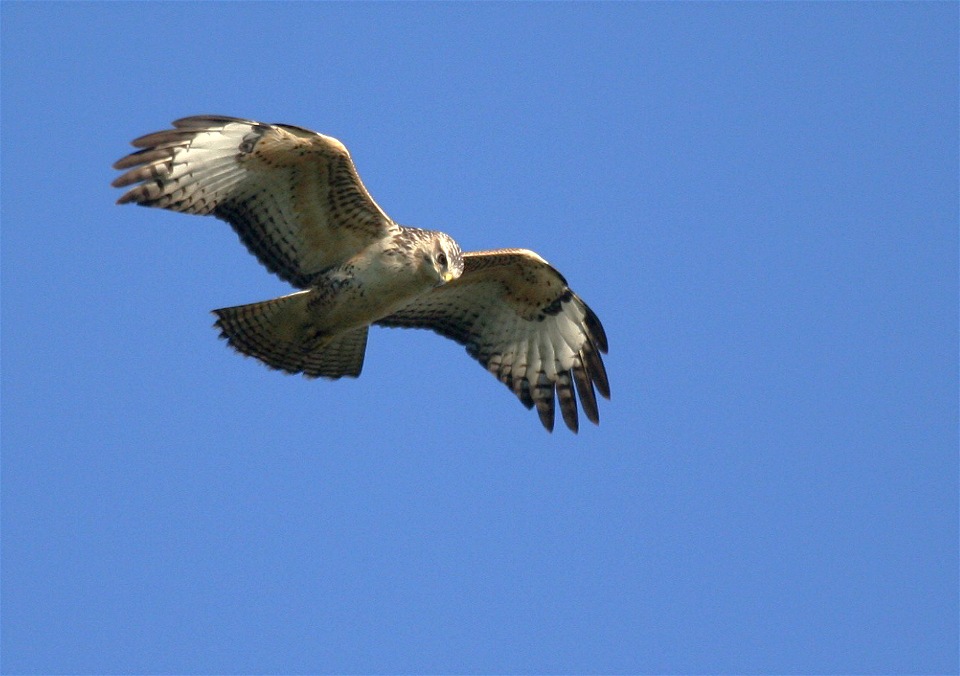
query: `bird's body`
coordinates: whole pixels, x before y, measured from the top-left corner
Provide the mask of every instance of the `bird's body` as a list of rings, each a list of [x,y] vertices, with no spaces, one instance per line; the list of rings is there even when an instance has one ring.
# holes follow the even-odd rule
[[[319,273],[311,283],[311,304],[312,318],[318,329],[333,333],[371,324],[391,314],[405,305],[411,300],[428,292],[443,282],[443,273],[436,270],[432,258],[435,239],[445,240],[445,244],[459,256],[459,249],[453,241],[441,233],[417,230],[418,237],[412,250],[418,255],[405,257],[397,243],[412,229],[407,229],[393,237],[375,242],[342,264]]]
[[[117,186],[135,185],[118,200],[202,215],[212,214],[230,223],[249,250],[270,270],[303,291],[272,300],[214,311],[221,334],[235,349],[283,371],[332,378],[360,375],[370,325],[429,328],[466,346],[467,351],[513,391],[527,407],[536,406],[545,427],[553,429],[555,392],[567,427],[578,429],[575,387],[589,420],[599,422],[594,387],[606,398],[610,392],[600,353],[607,349],[603,328],[593,312],[570,290],[562,276],[534,252],[516,249],[464,253],[446,233],[400,226],[390,219],[365,191],[346,148],[335,139],[293,125],[268,125],[247,120],[210,116],[179,119],[173,129],[143,136],[132,143],[143,149],[116,162],[115,168],[128,170],[113,183]]]

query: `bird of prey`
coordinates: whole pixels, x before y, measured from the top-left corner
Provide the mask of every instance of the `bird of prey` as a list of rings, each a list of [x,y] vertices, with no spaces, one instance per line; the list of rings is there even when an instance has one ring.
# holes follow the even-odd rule
[[[289,124],[272,124],[221,116],[194,116],[174,121],[172,129],[149,134],[131,141],[138,150],[114,163],[114,168],[125,172],[113,181],[113,187],[133,186],[117,201],[199,215],[212,215],[230,224],[246,247],[268,270],[302,291],[267,301],[215,310],[216,326],[232,348],[281,371],[334,379],[360,375],[370,325],[429,329],[459,343],[529,408],[535,407],[545,428],[552,432],[556,400],[568,429],[578,431],[577,391],[584,414],[595,424],[599,422],[596,392],[609,399],[609,383],[600,354],[607,352],[607,339],[598,317],[569,287],[563,276],[536,253],[522,248],[464,252],[447,233],[397,225],[365,190],[346,147],[334,138]]]

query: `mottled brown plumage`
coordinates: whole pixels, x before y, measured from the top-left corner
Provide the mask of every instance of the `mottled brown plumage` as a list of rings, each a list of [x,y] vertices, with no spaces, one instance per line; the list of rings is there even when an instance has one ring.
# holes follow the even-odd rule
[[[264,302],[216,310],[216,325],[232,347],[279,370],[316,377],[335,378],[360,375],[370,325],[429,329],[460,343],[529,408],[536,407],[543,426],[552,431],[556,400],[567,427],[578,430],[577,394],[588,420],[599,423],[596,392],[609,399],[610,390],[601,355],[607,351],[607,340],[598,318],[551,265],[530,250],[512,249],[464,253],[445,233],[400,226],[387,216],[364,188],[346,148],[336,139],[291,125],[276,125],[220,116],[198,116],[174,121],[174,128],[137,138],[132,144],[141,150],[119,160],[114,167],[125,172],[112,183],[117,187],[133,186],[117,201],[221,218],[231,224],[247,248],[273,273],[304,291]]]

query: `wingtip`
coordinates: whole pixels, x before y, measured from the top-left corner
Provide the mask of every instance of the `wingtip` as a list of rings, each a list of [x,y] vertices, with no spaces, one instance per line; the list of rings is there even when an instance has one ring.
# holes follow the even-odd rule
[[[541,422],[543,426],[548,432],[552,433],[555,426],[555,420],[554,409],[552,405],[542,405],[538,402],[537,407],[537,411]]]
[[[591,308],[584,303],[584,307],[586,311],[586,322],[588,331],[591,338],[600,352],[604,354],[608,353],[608,340],[605,331],[599,318]]]

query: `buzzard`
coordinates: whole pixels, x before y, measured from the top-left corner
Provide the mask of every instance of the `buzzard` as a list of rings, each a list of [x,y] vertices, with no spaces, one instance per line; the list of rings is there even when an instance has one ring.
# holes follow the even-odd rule
[[[529,408],[535,407],[546,430],[553,431],[556,400],[568,429],[578,431],[577,392],[585,416],[595,424],[600,422],[595,391],[609,399],[609,384],[600,353],[607,353],[607,339],[598,317],[569,287],[564,277],[535,252],[518,248],[463,253],[452,237],[440,232],[398,225],[381,209],[366,190],[344,145],[334,138],[289,124],[272,124],[221,116],[195,116],[174,121],[172,129],[145,135],[131,142],[139,150],[115,162],[114,168],[125,172],[113,181],[113,187],[133,186],[117,201],[219,218],[230,224],[246,247],[266,268],[302,291],[268,301],[214,310],[221,335],[235,349],[281,371],[334,379],[360,375],[370,325],[429,329],[459,343]]]

